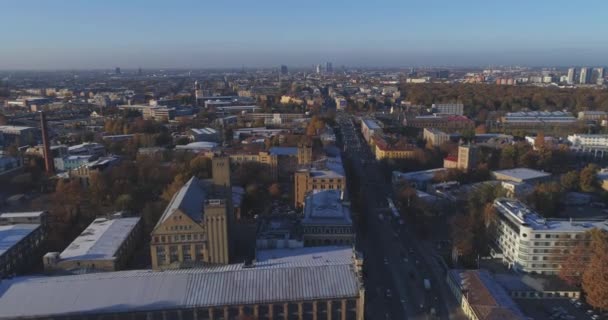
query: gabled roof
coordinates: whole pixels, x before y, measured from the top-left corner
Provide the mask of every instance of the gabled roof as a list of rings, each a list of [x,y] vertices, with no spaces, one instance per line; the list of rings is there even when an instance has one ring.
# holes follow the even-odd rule
[[[173,197],[157,224],[157,227],[164,222],[177,210],[179,210],[188,216],[194,221],[198,222],[202,221],[203,215],[204,202],[206,197],[206,193],[202,181],[193,176]]]

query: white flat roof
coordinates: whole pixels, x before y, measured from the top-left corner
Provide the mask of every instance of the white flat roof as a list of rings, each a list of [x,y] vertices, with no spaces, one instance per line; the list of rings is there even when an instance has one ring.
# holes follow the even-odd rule
[[[499,198],[495,200],[494,205],[498,212],[515,223],[540,231],[565,232],[585,232],[595,228],[602,229],[608,231],[608,220],[604,221],[595,221],[547,219],[543,217],[521,202],[515,199],[507,198]]]
[[[22,218],[33,217],[37,218],[41,216],[47,212],[45,211],[34,211],[30,212],[12,212],[0,213],[0,218]]]
[[[531,169],[527,168],[516,168],[512,169],[494,171],[495,174],[499,174],[511,177],[516,179],[525,180],[533,179],[550,176],[552,174],[541,171]]]
[[[106,260],[113,259],[116,252],[140,220],[139,216],[129,218],[117,218],[113,219],[99,218],[95,219],[60,255],[60,260]]]

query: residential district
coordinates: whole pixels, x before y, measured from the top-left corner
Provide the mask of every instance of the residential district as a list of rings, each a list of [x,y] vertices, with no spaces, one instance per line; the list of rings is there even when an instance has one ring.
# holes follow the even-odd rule
[[[608,319],[608,168],[608,98],[603,67],[542,68],[508,67],[477,69],[371,69],[335,67],[329,62],[306,68],[211,70],[114,70],[0,73],[0,319],[226,319]]]

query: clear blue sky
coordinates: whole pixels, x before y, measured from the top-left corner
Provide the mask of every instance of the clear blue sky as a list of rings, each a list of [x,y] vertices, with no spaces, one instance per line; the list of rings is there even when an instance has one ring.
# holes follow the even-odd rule
[[[278,65],[303,66],[331,61],[336,65],[386,66],[519,64],[532,65],[606,65],[608,58],[608,0],[573,1],[551,0],[399,0],[391,1],[353,0],[349,1],[329,0],[196,0],[0,0],[0,69],[17,69],[114,68],[202,67],[274,66]]]

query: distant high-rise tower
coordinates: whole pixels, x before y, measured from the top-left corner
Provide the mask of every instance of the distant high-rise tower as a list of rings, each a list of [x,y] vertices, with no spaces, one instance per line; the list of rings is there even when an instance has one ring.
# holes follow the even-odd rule
[[[194,84],[195,96],[195,104],[197,104],[200,97],[202,96],[201,87],[201,86],[197,79]]]
[[[139,69],[138,67],[138,72],[136,73],[140,76],[143,74],[141,66]]]
[[[288,67],[285,65],[281,65],[280,70],[280,74],[283,75],[287,75],[288,73]]]
[[[322,73],[321,72],[321,65],[319,64],[318,63],[315,67],[317,75],[318,74]]]
[[[585,67],[581,68],[580,73],[579,83],[582,84],[587,84],[590,82],[591,74],[591,73],[589,69],[590,68]]]
[[[601,85],[605,84],[604,83],[605,69],[604,67],[598,67],[597,70],[597,75],[596,84]]]
[[[328,73],[332,73],[333,71],[333,67],[332,62],[326,62],[326,72]]]
[[[120,67],[116,67],[115,69],[115,73],[116,75],[120,75],[121,74],[121,70]]]
[[[576,69],[574,68],[569,68],[568,70],[567,79],[567,83],[570,84],[574,84],[575,80],[576,73]]]
[[[43,152],[45,168],[46,173],[50,175],[54,173],[54,164],[53,159],[50,148],[50,139],[47,125],[46,117],[43,111],[41,111],[40,114],[41,130],[42,134],[43,146]]]

